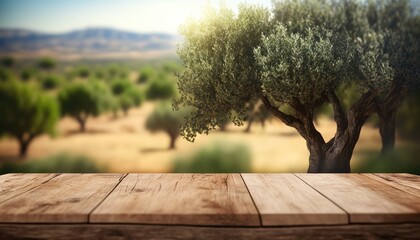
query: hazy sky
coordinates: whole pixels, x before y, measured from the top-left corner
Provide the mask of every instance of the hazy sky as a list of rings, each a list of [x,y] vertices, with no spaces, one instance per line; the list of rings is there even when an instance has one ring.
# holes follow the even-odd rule
[[[179,25],[183,23],[188,16],[199,17],[203,7],[210,1],[206,0],[0,0],[0,27],[5,28],[20,28],[39,31],[56,33],[90,27],[108,27],[139,32],[159,32],[176,33]],[[226,0],[225,2],[228,6],[235,7],[241,2],[256,3],[267,7],[271,6],[271,0]],[[209,2],[213,5],[217,5],[221,1],[217,0]]]

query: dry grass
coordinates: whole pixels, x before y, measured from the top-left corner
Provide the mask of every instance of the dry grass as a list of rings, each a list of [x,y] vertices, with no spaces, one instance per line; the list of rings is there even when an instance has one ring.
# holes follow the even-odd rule
[[[66,152],[73,154],[83,154],[95,159],[100,164],[106,164],[112,172],[167,172],[171,170],[172,161],[177,154],[187,154],[201,147],[214,141],[233,142],[239,142],[247,144],[251,148],[253,170],[257,172],[305,172],[308,164],[308,154],[304,140],[299,136],[295,130],[274,119],[263,130],[260,125],[255,124],[249,134],[243,133],[244,127],[237,127],[229,125],[226,132],[215,131],[207,136],[203,135],[197,137],[194,144],[181,138],[177,139],[177,150],[168,150],[169,138],[163,133],[152,134],[144,128],[145,119],[153,109],[155,104],[148,102],[138,109],[131,110],[128,117],[121,117],[117,119],[112,119],[111,114],[89,119],[87,123],[87,133],[79,133],[77,123],[71,119],[65,118],[61,120],[58,127],[59,135],[54,138],[43,136],[35,140],[29,149],[28,158],[47,156],[52,154]],[[363,149],[380,149],[380,141],[378,130],[366,125],[362,132],[352,161],[353,165],[358,163],[357,152]],[[5,138],[0,140],[0,159],[14,158],[18,151],[18,145],[14,140]],[[318,128],[326,139],[332,137],[335,131],[335,123],[327,119],[320,119]]]

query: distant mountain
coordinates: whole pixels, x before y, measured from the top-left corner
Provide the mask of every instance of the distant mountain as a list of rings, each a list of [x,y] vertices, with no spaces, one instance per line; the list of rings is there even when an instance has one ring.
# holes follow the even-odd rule
[[[79,30],[61,34],[50,34],[18,29],[0,29],[0,55],[12,55],[23,58],[32,58],[47,55],[65,59],[96,58],[150,58],[171,55],[175,55],[176,42],[180,39],[175,35],[156,33],[136,33],[106,28],[87,28],[89,29]]]

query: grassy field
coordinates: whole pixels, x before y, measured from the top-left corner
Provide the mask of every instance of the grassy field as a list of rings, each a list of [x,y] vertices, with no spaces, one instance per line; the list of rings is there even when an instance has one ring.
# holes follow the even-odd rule
[[[147,102],[140,107],[130,110],[129,115],[113,119],[111,114],[104,114],[97,118],[92,118],[87,121],[87,133],[79,133],[77,123],[69,118],[62,119],[58,126],[58,135],[54,138],[43,136],[35,140],[30,147],[26,161],[56,154],[64,153],[87,156],[94,160],[101,166],[106,166],[109,172],[170,172],[172,168],[172,162],[176,156],[189,154],[202,147],[217,141],[224,144],[241,143],[249,147],[252,155],[252,168],[254,172],[305,172],[308,164],[308,152],[303,138],[299,136],[295,130],[275,119],[271,120],[264,129],[258,124],[253,125],[251,133],[244,133],[245,126],[237,127],[232,124],[227,127],[227,131],[223,132],[216,130],[207,135],[199,135],[193,144],[179,137],[176,150],[168,150],[169,142],[169,137],[163,133],[152,134],[145,129],[145,120],[154,108],[155,103]],[[378,130],[366,124],[363,129],[352,160],[352,165],[356,166],[360,161],[359,153],[365,150],[380,150],[380,139]],[[16,158],[18,147],[17,143],[12,139],[4,138],[0,140],[0,161],[10,160],[23,161]],[[326,139],[332,137],[335,131],[335,123],[327,118],[321,118],[318,123],[318,128]],[[402,145],[399,139],[396,145]]]

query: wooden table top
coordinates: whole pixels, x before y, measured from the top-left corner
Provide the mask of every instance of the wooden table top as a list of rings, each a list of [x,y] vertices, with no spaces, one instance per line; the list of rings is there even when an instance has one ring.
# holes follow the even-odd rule
[[[373,223],[401,223],[420,222],[420,176],[408,174],[135,174],[8,174],[0,176],[0,223],[76,223],[83,224],[98,223],[137,224],[212,226],[265,226],[318,225],[339,225]]]

